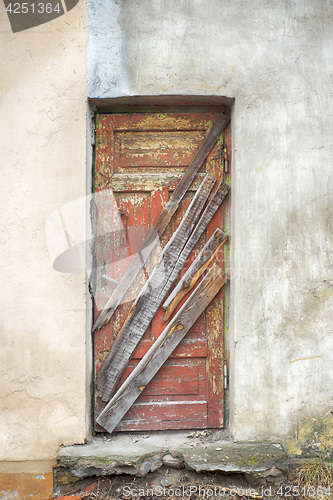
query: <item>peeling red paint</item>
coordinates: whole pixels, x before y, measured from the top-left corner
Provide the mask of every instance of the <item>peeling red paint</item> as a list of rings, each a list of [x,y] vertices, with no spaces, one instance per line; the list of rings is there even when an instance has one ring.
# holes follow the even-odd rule
[[[95,186],[96,190],[109,188],[113,189],[126,233],[126,245],[117,244],[112,249],[104,247],[97,248],[97,261],[102,262],[114,262],[111,278],[118,279],[124,271],[127,257],[135,252],[145,235],[138,230],[152,225],[174,189],[217,116],[217,111],[207,113],[131,114],[99,115],[97,121],[96,156],[96,173]],[[148,385],[116,430],[135,430],[219,427],[223,426],[223,289],[191,329],[167,362]],[[162,248],[177,227],[205,173],[210,173],[220,180],[224,179],[222,148],[224,140],[219,140],[211,152],[192,186],[186,194],[175,216],[161,239]],[[120,306],[109,323],[95,334],[95,369],[97,373],[108,353],[110,347],[130,311],[132,299]],[[163,321],[164,311],[161,306],[145,334],[121,380],[123,382],[165,327]],[[188,259],[186,269],[217,227],[223,228],[227,204],[217,211],[206,233]],[[109,224],[108,214],[103,214],[103,207],[99,207],[100,224]],[[106,301],[112,291],[112,284],[99,291]],[[156,262],[156,255],[145,268],[146,277]],[[103,404],[97,397],[95,410],[99,413],[102,409]],[[223,251],[214,259],[223,267]],[[230,143],[230,127],[227,127],[224,142]],[[142,272],[141,283],[136,284],[136,291],[140,290],[144,277]],[[135,233],[136,228],[135,242],[131,236],[131,232]],[[178,307],[184,303],[185,297]]]

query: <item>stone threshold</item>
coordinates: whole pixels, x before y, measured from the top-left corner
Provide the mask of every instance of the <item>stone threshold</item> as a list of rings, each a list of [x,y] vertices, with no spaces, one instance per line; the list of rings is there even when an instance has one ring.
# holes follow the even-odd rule
[[[279,476],[288,469],[288,459],[280,444],[244,443],[235,443],[226,437],[226,431],[220,430],[202,430],[197,431],[171,431],[143,433],[116,433],[106,438],[97,437],[87,444],[61,447],[57,456],[57,464],[54,470],[54,486],[89,477],[127,474],[138,477],[142,477],[163,467],[178,469],[185,468],[197,472],[248,473],[258,477]]]

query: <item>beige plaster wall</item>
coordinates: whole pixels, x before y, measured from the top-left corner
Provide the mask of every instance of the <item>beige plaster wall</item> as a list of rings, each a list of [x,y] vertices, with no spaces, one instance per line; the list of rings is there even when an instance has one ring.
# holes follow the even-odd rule
[[[1,217],[1,249],[0,272],[2,283],[0,289],[1,313],[0,460],[17,461],[54,459],[59,444],[82,443],[85,436],[86,373],[85,362],[86,313],[85,306],[85,274],[64,274],[56,272],[51,266],[45,235],[45,221],[52,212],[86,193],[86,79],[87,27],[87,4],[82,0],[78,6],[64,16],[41,26],[13,34],[2,1],[0,5],[0,56],[2,71],[0,83]]]

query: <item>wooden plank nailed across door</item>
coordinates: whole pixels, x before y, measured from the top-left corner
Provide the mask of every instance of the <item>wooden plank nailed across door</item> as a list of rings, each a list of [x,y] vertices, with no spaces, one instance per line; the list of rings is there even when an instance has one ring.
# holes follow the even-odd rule
[[[187,190],[178,193],[178,205],[169,206],[175,191],[181,182],[211,134],[212,128],[222,111],[228,115],[228,110],[220,106],[211,106],[200,109],[184,108],[174,111],[135,111],[98,114],[96,120],[96,152],[94,174],[94,188],[97,193],[94,226],[97,237],[94,250],[95,259],[92,289],[94,296],[94,345],[95,375],[97,383],[104,363],[119,341],[123,333],[131,324],[133,315],[148,293],[156,311],[133,352],[129,357],[124,370],[112,392],[116,394],[165,329],[163,305],[175,281],[182,282],[182,277],[193,261],[198,263],[195,259],[218,227],[229,234],[230,225],[230,198],[226,196],[229,190],[230,174],[223,169],[224,146],[230,151],[230,123],[225,129],[202,162]],[[171,429],[198,429],[222,427],[224,420],[223,364],[224,360],[224,326],[227,322],[228,287],[222,287],[164,363],[116,426],[115,431],[141,431]],[[176,261],[169,268],[159,268],[169,275],[155,298],[152,277],[158,282],[158,272],[154,270],[161,254],[177,231],[206,174],[212,175],[219,183],[202,214],[192,226],[191,234],[179,238]],[[228,274],[229,264],[229,244],[218,252],[206,264],[216,264]],[[97,421],[108,403],[102,400],[99,391],[95,390],[95,432],[106,431]],[[189,294],[194,294],[209,271],[204,262],[191,281],[194,285]],[[110,318],[98,329],[99,313],[111,305]],[[176,315],[189,296],[176,297],[181,299],[172,314]],[[115,355],[112,365],[118,366],[119,358]],[[115,285],[104,277],[118,281],[121,286]],[[120,225],[117,233],[114,220],[115,216]],[[139,313],[137,320],[139,326],[141,317]]]
[[[190,328],[203,312],[220,289],[225,283],[228,278],[218,266],[214,265],[185,303],[173,319],[161,334],[108,404],[102,412],[97,418],[97,422],[104,428],[111,433],[129,409],[133,403],[144,390],[147,385],[176,347],[184,337]]]
[[[169,242],[164,249],[157,264],[133,305],[128,317],[119,333],[115,342],[96,379],[96,385],[98,393],[103,401],[108,401],[121,375],[143,335],[164,299],[171,285],[169,278],[174,271],[183,248],[203,208],[215,181],[213,176],[207,175],[196,193],[179,226]]]
[[[199,149],[173,193],[170,199],[163,209],[159,217],[143,242],[141,247],[135,256],[98,318],[93,326],[93,331],[100,328],[108,322],[138,274],[141,269],[162,235],[178,207],[181,200],[194,179],[201,166],[229,121],[228,117],[223,113],[219,115]]]
[[[221,182],[206,207],[202,215],[189,239],[184,247],[178,260],[173,270],[165,287],[166,290],[164,297],[177,278],[180,271],[183,267],[193,249],[197,243],[218,209],[231,188],[223,182]]]
[[[163,305],[163,307],[166,312],[163,319],[164,322],[168,321],[175,309],[182,299],[186,295],[190,292],[216,255],[222,248],[228,239],[228,237],[221,229],[217,228],[198,256],[177,284],[176,286]]]

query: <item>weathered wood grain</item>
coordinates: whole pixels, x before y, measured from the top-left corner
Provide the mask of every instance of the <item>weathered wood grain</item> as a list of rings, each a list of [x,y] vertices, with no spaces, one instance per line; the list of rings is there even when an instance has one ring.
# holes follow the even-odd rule
[[[130,431],[147,431],[147,422],[150,422],[149,426],[149,430],[166,430],[179,429],[179,422],[181,422],[182,429],[206,429],[208,420],[206,415],[207,411],[207,401],[201,400],[187,401],[189,400],[173,401],[164,401],[157,402],[141,402],[137,405],[133,405],[126,414],[126,419],[124,418],[120,421],[115,430],[122,431],[130,429]]]
[[[230,187],[222,181],[218,186],[214,194],[205,209],[200,219],[180,255],[168,280],[165,285],[165,289],[160,292],[165,296],[168,291],[177,278],[180,270],[182,269],[187,259],[214,215],[221,204],[227,195],[230,189]]]
[[[195,285],[204,272],[227,241],[228,237],[221,229],[217,228],[202,250],[191,265],[172,292],[164,303],[163,306],[166,312],[163,319],[164,322],[168,321],[175,309],[182,299]]]
[[[178,263],[179,258],[186,242],[190,235],[202,210],[212,188],[215,183],[215,177],[207,175],[189,206],[180,224],[170,240],[163,250],[157,264],[133,305],[129,314],[97,376],[96,381],[97,391],[103,401],[108,401],[121,374],[150,323],[164,299],[172,283],[169,279]],[[170,284],[166,287],[166,283]]]
[[[228,278],[218,266],[214,265],[207,274],[176,315],[172,322],[168,325],[120,388],[105,408],[97,418],[97,423],[111,433],[129,409],[134,402],[183,338],[191,327],[206,308]]]
[[[184,174],[179,172],[175,173],[165,173],[161,174],[157,173],[152,173],[142,172],[139,174],[133,174],[119,173],[113,174],[109,184],[110,188],[115,193],[122,193],[127,192],[131,193],[136,192],[144,192],[159,191],[166,188],[169,191],[173,191],[182,178]],[[202,172],[197,174],[188,191],[196,191],[199,187],[206,174]]]
[[[200,147],[197,153],[184,174],[178,185],[142,244],[122,278],[113,292],[110,298],[93,326],[92,331],[99,329],[108,322],[121,302],[127,291],[130,287],[151,253],[153,251],[179,205],[179,204],[214,145],[230,119],[226,115],[222,113],[213,125]]]

